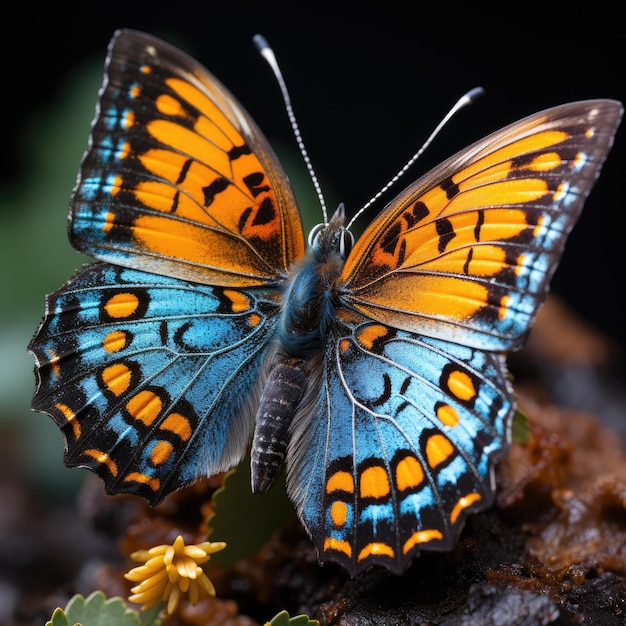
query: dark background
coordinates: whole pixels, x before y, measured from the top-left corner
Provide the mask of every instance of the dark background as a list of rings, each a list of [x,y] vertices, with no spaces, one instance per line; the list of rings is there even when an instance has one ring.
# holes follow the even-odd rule
[[[386,182],[417,148],[460,94],[477,84],[486,88],[486,96],[456,117],[403,182],[407,184],[438,161],[490,131],[535,111],[571,100],[600,97],[626,99],[623,21],[600,2],[589,3],[582,13],[570,3],[511,4],[477,7],[475,3],[436,3],[426,9],[406,3],[281,4],[242,2],[221,3],[132,2],[73,5],[71,12],[54,2],[34,10],[26,3],[15,5],[16,19],[4,27],[18,36],[1,38],[4,92],[1,99],[3,125],[1,183],[7,185],[26,175],[30,164],[23,142],[25,125],[45,115],[54,104],[68,97],[66,80],[88,63],[102,66],[108,41],[116,27],[144,29],[186,49],[226,83],[258,122],[271,141],[293,145],[280,96],[270,73],[250,42],[255,32],[263,33],[274,47],[287,80],[306,144],[330,199],[345,201],[350,215]],[[626,337],[622,311],[623,255],[626,244],[623,227],[624,128],[573,235],[552,287],[586,318],[624,344]],[[56,211],[59,220],[65,220],[66,206],[47,206],[41,210]],[[49,157],[51,164],[65,149],[61,143]],[[93,113],[94,96],[82,109]],[[81,129],[86,144],[88,129]]]

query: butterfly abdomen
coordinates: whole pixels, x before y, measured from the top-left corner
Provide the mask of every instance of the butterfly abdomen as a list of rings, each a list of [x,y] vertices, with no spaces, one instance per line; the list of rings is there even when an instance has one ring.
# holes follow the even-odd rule
[[[251,457],[251,474],[252,492],[257,493],[264,493],[269,490],[283,467],[287,447],[289,426],[305,392],[308,376],[304,361],[300,359],[287,359],[273,366],[266,382],[258,407]]]

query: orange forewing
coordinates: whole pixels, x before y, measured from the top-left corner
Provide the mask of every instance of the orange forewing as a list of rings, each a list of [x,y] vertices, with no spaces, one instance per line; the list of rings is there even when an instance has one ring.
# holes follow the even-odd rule
[[[304,254],[304,240],[298,207],[281,164],[253,120],[224,86],[194,59],[167,45],[139,32],[128,38],[122,33],[112,41],[107,62],[107,80],[102,90],[100,111],[93,128],[93,143],[83,162],[82,175],[72,200],[73,245],[99,259],[124,265],[127,253],[144,258],[145,270],[208,284],[239,287],[278,283],[285,279],[289,266]],[[109,194],[101,200],[108,210],[86,212],[85,207],[94,207],[93,194]],[[117,148],[114,158],[104,164],[101,155],[112,138]]]
[[[369,317],[398,328],[453,340],[460,339],[480,347],[511,347],[522,341],[521,330],[529,325],[520,323],[515,328],[485,329],[485,333],[502,336],[492,344],[468,338],[466,330],[482,332],[475,320],[498,321],[515,312],[506,310],[512,301],[532,300],[534,305],[521,307],[533,311],[541,304],[568,232],[575,221],[602,162],[614,130],[615,106],[598,101],[595,109],[575,103],[537,114],[491,135],[448,160],[403,191],[379,214],[356,244],[344,266],[338,289],[344,302]],[[528,252],[545,255],[540,277],[527,280],[518,277],[533,270]]]

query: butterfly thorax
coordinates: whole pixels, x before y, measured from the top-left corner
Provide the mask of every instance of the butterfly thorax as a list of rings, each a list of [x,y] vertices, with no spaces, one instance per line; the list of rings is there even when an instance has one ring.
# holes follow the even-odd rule
[[[320,224],[312,230],[306,255],[294,268],[288,281],[283,300],[283,305],[278,334],[279,347],[287,356],[305,359],[317,353],[322,346],[328,330],[334,321],[335,311],[333,291],[335,283],[342,270],[347,252],[346,241],[351,240],[351,235],[343,228],[344,218],[343,205],[340,205],[328,224]]]
[[[279,325],[278,340],[281,350],[290,356],[305,359],[315,353],[321,348],[328,329],[333,322],[335,309],[332,296],[333,286],[340,272],[343,262],[337,254],[332,251],[326,258],[319,261],[315,260],[316,253],[309,252],[289,283],[284,298],[284,304]]]
[[[286,287],[271,367],[259,401],[252,450],[252,487],[254,492],[264,492],[269,489],[282,469],[288,444],[289,428],[297,412],[303,403],[307,390],[311,388],[312,372],[318,362],[327,334],[335,319],[334,287],[344,265],[346,252],[346,241],[352,238],[343,228],[343,210],[341,206],[328,224],[321,225],[313,230],[306,256],[296,265]]]

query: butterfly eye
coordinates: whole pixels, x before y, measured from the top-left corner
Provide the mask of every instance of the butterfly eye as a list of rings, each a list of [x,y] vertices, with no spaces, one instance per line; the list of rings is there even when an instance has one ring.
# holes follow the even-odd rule
[[[353,247],[354,243],[354,237],[352,233],[348,230],[342,229],[340,232],[339,251],[341,258],[345,260],[351,251]]]
[[[319,243],[319,239],[321,234],[325,229],[327,225],[323,223],[315,225],[309,233],[308,242],[309,247],[316,247]]]

